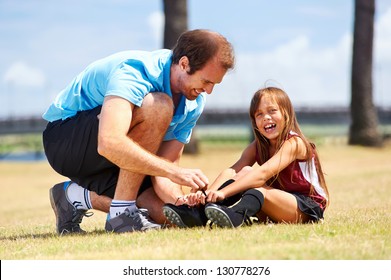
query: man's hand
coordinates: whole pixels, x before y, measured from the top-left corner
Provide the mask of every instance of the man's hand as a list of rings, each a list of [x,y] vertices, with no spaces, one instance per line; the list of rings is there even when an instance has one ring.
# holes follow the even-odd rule
[[[170,175],[169,178],[172,181],[180,185],[190,187],[194,192],[198,190],[203,189],[209,184],[209,180],[208,179],[203,173],[200,169],[190,169],[178,167],[178,171],[175,173]]]

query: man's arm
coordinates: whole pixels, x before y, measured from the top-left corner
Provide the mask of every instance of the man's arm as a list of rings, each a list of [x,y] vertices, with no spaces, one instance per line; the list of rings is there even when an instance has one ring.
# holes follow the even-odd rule
[[[166,111],[162,110],[162,106],[155,109],[159,112],[153,112],[153,100],[150,106],[152,110],[148,111],[150,115],[146,114],[139,118],[133,113],[136,111],[135,106],[123,98],[112,96],[105,98],[102,108],[100,118],[98,138],[98,152],[112,162],[122,169],[128,170],[137,173],[166,177],[178,184],[188,186],[194,189],[202,188],[208,184],[208,179],[199,169],[189,169],[181,168],[168,160],[163,159],[148,151],[140,145],[144,143],[138,143],[132,139],[141,139],[144,137],[148,137],[147,130],[141,131],[137,136],[137,126],[141,126],[144,121],[141,117],[147,117],[152,118],[152,121],[156,122],[156,116],[160,116],[163,114],[169,114],[171,120],[172,111]],[[143,106],[148,107],[148,101],[144,100]],[[168,106],[163,109],[172,110],[172,107]],[[159,147],[161,140],[154,140],[159,141],[156,146]],[[148,140],[152,143],[155,142]]]
[[[165,203],[173,203],[184,202],[182,201],[177,201],[179,197],[183,197],[184,193],[182,189],[182,186],[173,182],[169,179],[164,177],[157,176],[152,178],[153,186],[156,193],[161,200]],[[162,143],[160,147],[158,152],[158,156],[162,157],[179,166],[179,161],[182,155],[184,147],[184,144],[176,140],[170,140]]]

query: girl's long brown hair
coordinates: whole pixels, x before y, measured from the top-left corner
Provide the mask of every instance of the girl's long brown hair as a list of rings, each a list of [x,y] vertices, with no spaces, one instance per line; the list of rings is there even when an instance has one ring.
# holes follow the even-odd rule
[[[281,148],[285,140],[287,140],[290,131],[297,133],[304,143],[306,148],[306,155],[305,159],[310,167],[312,166],[311,162],[313,157],[314,157],[316,169],[320,184],[329,198],[329,194],[320,162],[318,153],[316,152],[315,145],[306,138],[302,132],[298,123],[294,109],[289,97],[285,92],[279,88],[273,87],[266,87],[258,90],[254,95],[251,101],[249,112],[252,124],[252,128],[254,135],[257,147],[259,163],[261,165],[273,156],[269,154],[269,150],[270,144],[269,140],[260,133],[256,125],[255,114],[263,97],[270,97],[278,105],[284,119],[285,125],[277,140],[277,145],[276,152]],[[271,180],[278,180],[278,175]],[[311,192],[314,192],[312,185],[311,187]],[[330,202],[327,199],[327,204]]]

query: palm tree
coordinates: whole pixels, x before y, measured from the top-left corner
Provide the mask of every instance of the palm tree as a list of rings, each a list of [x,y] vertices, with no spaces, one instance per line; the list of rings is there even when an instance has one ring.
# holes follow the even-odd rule
[[[165,18],[164,33],[164,39],[163,46],[164,48],[171,49],[175,45],[177,40],[181,33],[185,32],[188,28],[187,5],[187,0],[163,0]]]
[[[379,132],[378,127],[378,120],[377,111],[372,100],[372,67],[373,45],[374,22],[375,6],[375,0],[355,0],[354,32],[353,45],[351,88],[351,115],[352,121],[349,133],[349,145],[378,146],[382,145],[382,137]]]
[[[164,33],[164,37],[163,48],[172,49],[175,45],[180,34],[188,30],[187,2],[187,0],[163,0],[165,18]],[[198,141],[195,134],[195,128],[194,128],[192,137],[189,144],[186,145],[184,149],[184,153],[193,154],[198,153]]]

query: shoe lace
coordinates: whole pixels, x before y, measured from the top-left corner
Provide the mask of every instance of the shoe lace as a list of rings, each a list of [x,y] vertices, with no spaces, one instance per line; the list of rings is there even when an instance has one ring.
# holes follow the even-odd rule
[[[242,215],[243,215],[243,221],[247,226],[251,226],[253,223],[250,216],[247,215],[247,209],[244,210],[236,212]]]
[[[87,210],[79,209],[74,208],[73,211],[73,215],[72,222],[74,226],[79,226],[79,225],[82,221],[83,217],[90,217],[95,213],[91,212],[87,212]]]
[[[143,225],[150,225],[154,224],[150,219],[149,215],[148,210],[143,208],[139,208],[132,213],[133,217],[135,217],[138,222]],[[130,212],[125,212],[129,217],[131,216]]]

